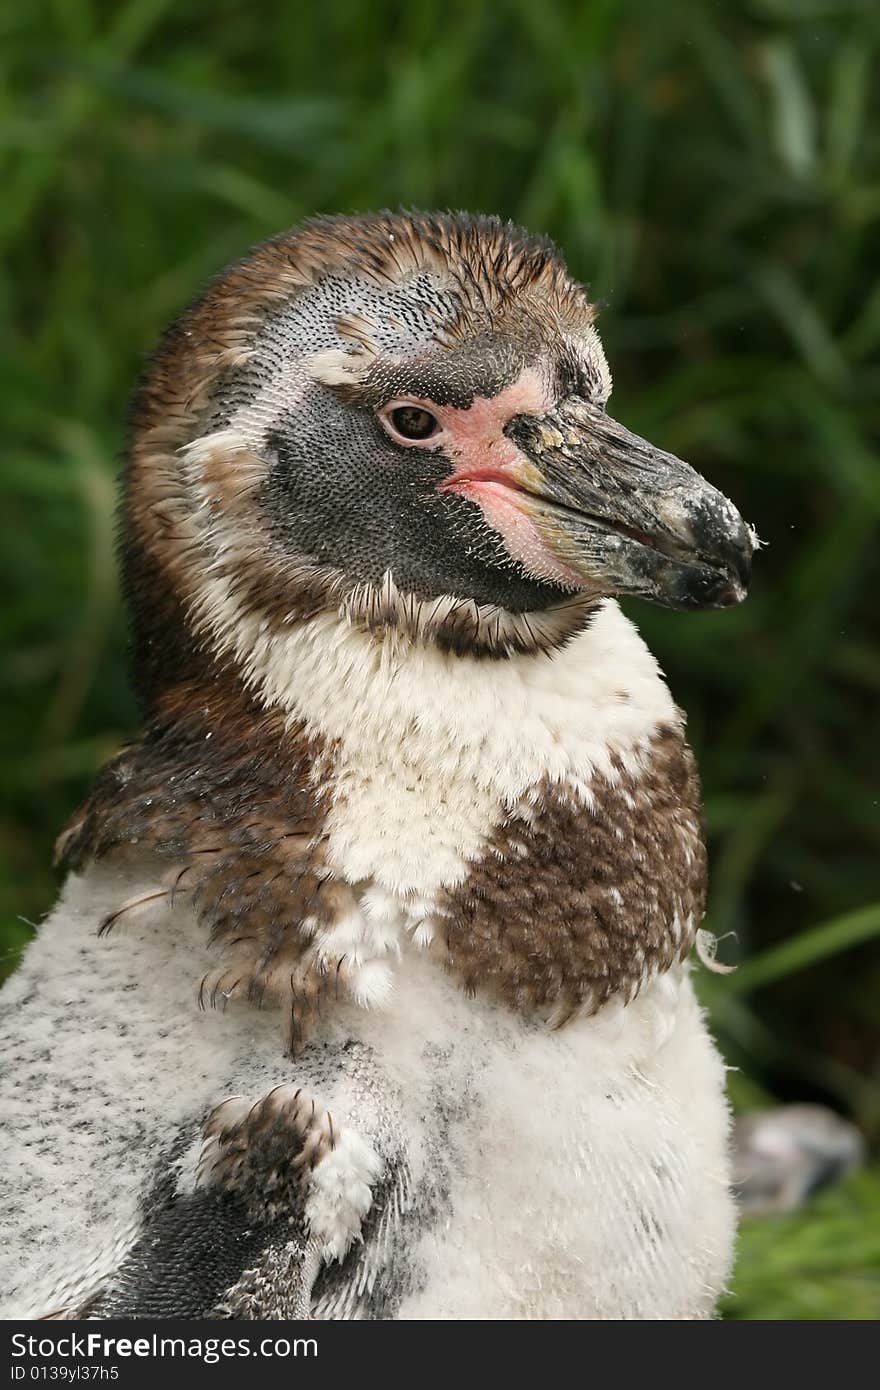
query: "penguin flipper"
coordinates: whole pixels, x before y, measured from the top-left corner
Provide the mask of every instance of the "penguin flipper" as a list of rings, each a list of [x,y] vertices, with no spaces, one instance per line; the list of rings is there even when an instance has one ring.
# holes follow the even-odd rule
[[[203,1143],[193,1182],[181,1188],[174,1152],[167,1156],[143,1208],[143,1221],[119,1263],[91,1295],[49,1312],[50,1317],[101,1319],[153,1318],[308,1319],[312,1287],[322,1265],[344,1259],[373,1200],[373,1186],[381,1177],[383,1165],[372,1147],[355,1130],[340,1128],[304,1089],[284,1083],[254,1101],[241,1097],[229,1098],[212,1111],[203,1128]],[[178,1159],[191,1136],[184,1132],[175,1150]]]

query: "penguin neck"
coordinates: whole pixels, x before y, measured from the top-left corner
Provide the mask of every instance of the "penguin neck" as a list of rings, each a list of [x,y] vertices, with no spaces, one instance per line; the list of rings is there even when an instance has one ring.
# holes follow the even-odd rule
[[[446,652],[429,642],[414,642],[394,632],[370,633],[335,614],[321,613],[281,633],[268,631],[255,619],[241,620],[234,655],[239,678],[255,704],[331,745],[357,751],[357,764],[377,758],[386,765],[422,763],[435,775],[441,768],[482,781],[499,779],[505,797],[518,795],[541,778],[578,780],[609,773],[616,759],[636,759],[661,726],[680,725],[680,717],[652,655],[613,600],[600,605],[590,626],[554,653],[516,654],[502,661]]]

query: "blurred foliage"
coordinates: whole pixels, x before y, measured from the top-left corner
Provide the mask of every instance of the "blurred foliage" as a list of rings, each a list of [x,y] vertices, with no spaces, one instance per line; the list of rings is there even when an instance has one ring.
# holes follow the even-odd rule
[[[738,502],[764,540],[750,602],[735,612],[681,617],[643,606],[632,609],[685,708],[704,776],[713,871],[711,923],[750,963],[738,977],[703,977],[707,999],[734,1073],[734,1099],[821,1099],[854,1116],[876,1148],[880,1138],[878,652],[873,624],[878,590],[880,358],[878,57],[880,12],[875,0],[571,0],[410,0],[406,3],[156,0],[7,0],[0,8],[0,110],[4,429],[0,558],[3,592],[0,944],[10,962],[56,891],[49,864],[52,839],[101,762],[133,727],[113,552],[114,476],[129,389],[160,330],[217,268],[256,241],[311,213],[403,204],[494,210],[553,234],[603,307],[601,326],[617,379],[615,411],[630,426],[690,460]],[[865,1173],[802,1215],[745,1229],[735,1316],[866,1316],[877,1303],[879,1179]]]
[[[880,1308],[880,1183],[876,1172],[865,1171],[852,1175],[840,1186],[822,1193],[805,1212],[751,1220],[742,1225],[737,1273],[733,1293],[722,1302],[723,1315],[741,1320],[813,1319],[874,1320]]]
[[[721,1302],[723,1316],[740,1320],[818,1319],[851,1320],[876,1320],[880,1306],[880,1183],[876,1169],[852,1174],[844,1183],[819,1195],[804,1212],[745,1221],[740,1232],[738,1264],[733,1292]]]

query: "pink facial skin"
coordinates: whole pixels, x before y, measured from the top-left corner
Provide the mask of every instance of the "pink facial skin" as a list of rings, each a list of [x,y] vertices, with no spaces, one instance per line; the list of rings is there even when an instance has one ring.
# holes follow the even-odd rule
[[[431,401],[409,397],[387,403],[379,417],[395,441],[406,447],[436,448],[439,444],[454,463],[454,472],[439,485],[439,491],[455,491],[479,505],[488,524],[502,536],[508,551],[535,578],[554,582],[569,588],[581,588],[585,578],[563,564],[547,544],[531,515],[535,504],[516,477],[516,470],[535,467],[503,432],[510,419],[521,414],[545,415],[556,405],[545,380],[535,368],[526,368],[515,382],[493,398],[475,398],[471,406],[464,409],[438,405]],[[391,411],[407,403],[427,409],[439,422],[439,430],[424,440],[410,440],[399,436],[389,418]]]

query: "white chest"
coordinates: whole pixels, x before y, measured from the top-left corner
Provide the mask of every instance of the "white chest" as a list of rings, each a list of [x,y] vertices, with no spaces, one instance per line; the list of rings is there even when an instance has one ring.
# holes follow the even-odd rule
[[[683,968],[655,981],[627,1008],[612,1005],[557,1032],[529,1026],[485,1001],[465,998],[426,957],[405,953],[394,995],[383,1011],[356,1018],[354,1025],[397,1097],[411,1155],[414,1188],[427,1181],[444,1215],[416,1233],[412,1261],[422,1270],[417,1289],[404,1300],[398,1315],[405,1319],[529,1318],[558,1319],[709,1316],[728,1267],[732,1222],[727,1169],[723,1065],[713,1049]]]
[[[95,927],[109,904],[144,885],[95,868],[83,880],[70,880],[62,901],[6,992],[3,1025],[10,1065],[4,1119],[7,1134],[5,1288],[20,1284],[22,1305],[31,1316],[51,1308],[56,1284],[91,1261],[112,1270],[119,1240],[133,1229],[158,1161],[171,1150],[181,1129],[198,1123],[229,1094],[258,1097],[280,1083],[302,1085],[378,1150],[392,1114],[398,1150],[405,1154],[413,1177],[396,1240],[411,1278],[395,1315],[404,1318],[707,1317],[728,1272],[732,1227],[727,1175],[723,1073],[682,970],[651,983],[627,1009],[614,1004],[557,1032],[529,1026],[507,1011],[461,993],[426,954],[404,950],[395,988],[382,1011],[348,1010],[328,1023],[328,1037],[293,1062],[281,1055],[278,1018],[241,1003],[225,1013],[198,1010],[194,983],[210,960],[203,934],[184,906],[99,940]],[[370,1060],[364,1073],[351,1072],[352,1043]],[[54,1039],[52,1068],[45,1067],[47,1039]]]
[[[327,827],[333,871],[351,883],[374,883],[405,900],[457,885],[482,851],[493,828],[544,780],[570,786],[589,804],[591,783],[597,775],[614,778],[613,758],[627,766],[663,721],[674,721],[677,713],[652,656],[615,605],[609,602],[598,612],[590,629],[559,653],[497,662],[448,656],[430,647],[398,650],[348,628],[339,633],[326,618],[305,626],[261,664],[264,700],[284,707],[333,747],[333,799]]]

